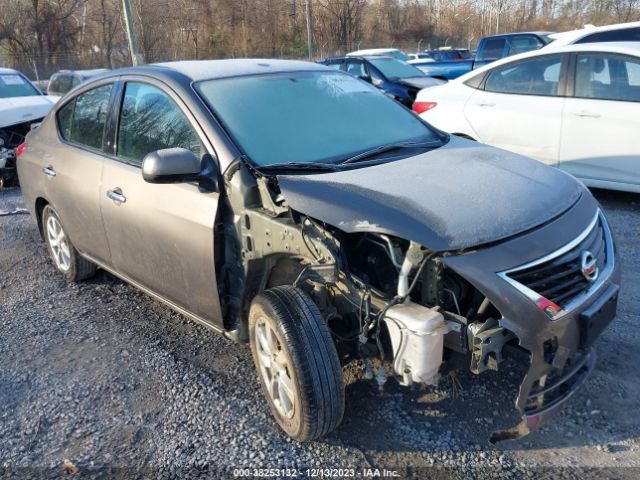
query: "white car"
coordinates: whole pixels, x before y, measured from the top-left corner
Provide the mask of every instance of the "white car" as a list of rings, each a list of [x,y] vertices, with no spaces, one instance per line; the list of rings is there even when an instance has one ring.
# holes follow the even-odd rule
[[[59,97],[50,97],[45,95],[22,74],[16,70],[4,68],[0,68],[0,187],[4,184],[13,180],[15,176],[15,149],[21,143],[33,124],[42,121]]]
[[[550,34],[549,36],[553,41],[544,47],[544,49],[552,49],[572,44],[598,43],[605,42],[621,42],[640,41],[640,22],[625,23],[609,25],[597,27],[590,25],[578,30]]]
[[[528,156],[566,171],[581,179],[588,186],[635,192],[640,192],[640,144],[637,139],[640,128],[640,43],[579,44],[530,52],[498,61],[462,76],[443,85],[419,91],[413,108],[422,118],[442,130]]]
[[[396,58],[400,60],[406,61],[410,59],[409,55],[402,51],[398,49],[390,48],[376,48],[374,49],[368,49],[360,50],[348,53],[346,56],[353,56],[357,57],[364,56],[388,56]]]

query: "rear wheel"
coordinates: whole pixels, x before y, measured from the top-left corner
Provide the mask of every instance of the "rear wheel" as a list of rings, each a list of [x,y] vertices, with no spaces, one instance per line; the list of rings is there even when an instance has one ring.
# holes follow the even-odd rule
[[[43,210],[42,214],[43,230],[49,253],[57,270],[69,281],[81,281],[94,275],[97,269],[96,265],[80,255],[71,242],[63,227],[59,217],[56,212],[50,205],[46,205]]]
[[[328,328],[319,310],[309,296],[300,289],[290,286],[280,286],[265,291],[257,296],[252,303],[249,315],[250,341],[255,365],[266,397],[276,421],[289,436],[298,441],[313,440],[335,429],[341,421],[344,413],[344,389],[339,359]]]

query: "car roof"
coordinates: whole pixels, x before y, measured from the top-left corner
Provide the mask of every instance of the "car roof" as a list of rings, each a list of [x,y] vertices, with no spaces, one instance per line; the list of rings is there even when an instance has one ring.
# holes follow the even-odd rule
[[[489,38],[494,38],[498,37],[500,38],[504,37],[508,37],[524,35],[532,35],[541,36],[552,35],[553,33],[554,32],[546,31],[526,31],[522,32],[516,32],[501,34],[491,35],[483,37],[486,39]]]
[[[352,52],[346,54],[346,56],[364,56],[369,55],[376,56],[382,54],[394,52],[399,52],[400,50],[396,48],[376,48],[372,49],[367,49],[359,50]]]
[[[550,35],[554,41],[546,47],[554,47],[567,45],[577,41],[591,34],[600,32],[613,31],[636,27],[640,27],[640,21],[630,22],[596,27],[591,25],[587,26],[583,28],[570,31],[557,33]]]
[[[224,60],[200,60],[167,62],[132,68],[132,70],[166,69],[183,75],[194,81],[268,73],[273,73],[314,70],[325,70],[326,66],[310,62],[302,61],[267,59],[228,59]]]
[[[59,74],[78,74],[84,76],[95,76],[103,73],[109,71],[108,69],[101,68],[97,69],[75,70],[60,70],[54,73],[54,75]]]
[[[599,43],[573,44],[561,46],[553,49],[544,48],[515,55],[501,59],[473,70],[451,81],[452,82],[463,82],[470,78],[474,77],[475,75],[499,66],[523,59],[549,54],[558,53],[583,52],[592,52],[617,53],[640,57],[640,42],[603,42]]]

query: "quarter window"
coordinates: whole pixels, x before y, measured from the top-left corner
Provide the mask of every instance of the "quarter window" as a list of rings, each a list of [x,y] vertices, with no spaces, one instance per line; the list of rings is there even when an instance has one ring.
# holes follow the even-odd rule
[[[522,61],[491,71],[488,75],[485,85],[485,89],[492,92],[517,94],[540,95],[550,96],[557,95],[562,59],[562,55],[551,55]]]
[[[199,158],[204,151],[199,138],[186,117],[180,109],[168,95],[156,87],[146,84],[130,82],[126,86],[121,112],[119,126],[117,156],[135,165],[141,165],[144,158],[148,153],[167,148],[180,147],[191,150]]]
[[[102,149],[103,138],[113,85],[109,84],[93,89],[78,96],[60,109],[57,115],[60,132],[63,138],[77,144],[97,149]]]
[[[577,55],[574,92],[575,97],[607,100],[640,101],[640,60],[620,55],[592,53]]]

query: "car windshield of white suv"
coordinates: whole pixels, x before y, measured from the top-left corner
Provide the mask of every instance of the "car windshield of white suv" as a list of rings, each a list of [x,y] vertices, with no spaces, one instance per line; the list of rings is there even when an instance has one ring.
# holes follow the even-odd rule
[[[369,58],[369,62],[375,66],[387,79],[392,81],[405,78],[418,77],[424,77],[425,75],[421,70],[407,63],[394,58],[386,58],[383,57],[379,58]]]
[[[0,98],[6,98],[30,96],[34,96],[39,95],[39,92],[24,78],[20,75],[16,74],[0,74]]]
[[[373,86],[344,73],[331,71],[306,71],[217,79],[200,82],[196,88],[238,145],[256,166],[265,167],[277,165],[304,166],[309,164],[331,166],[347,161],[354,163],[354,157],[369,158],[372,150],[381,153],[396,149],[421,147],[434,148],[442,144],[442,138],[403,106],[381,93]]]

